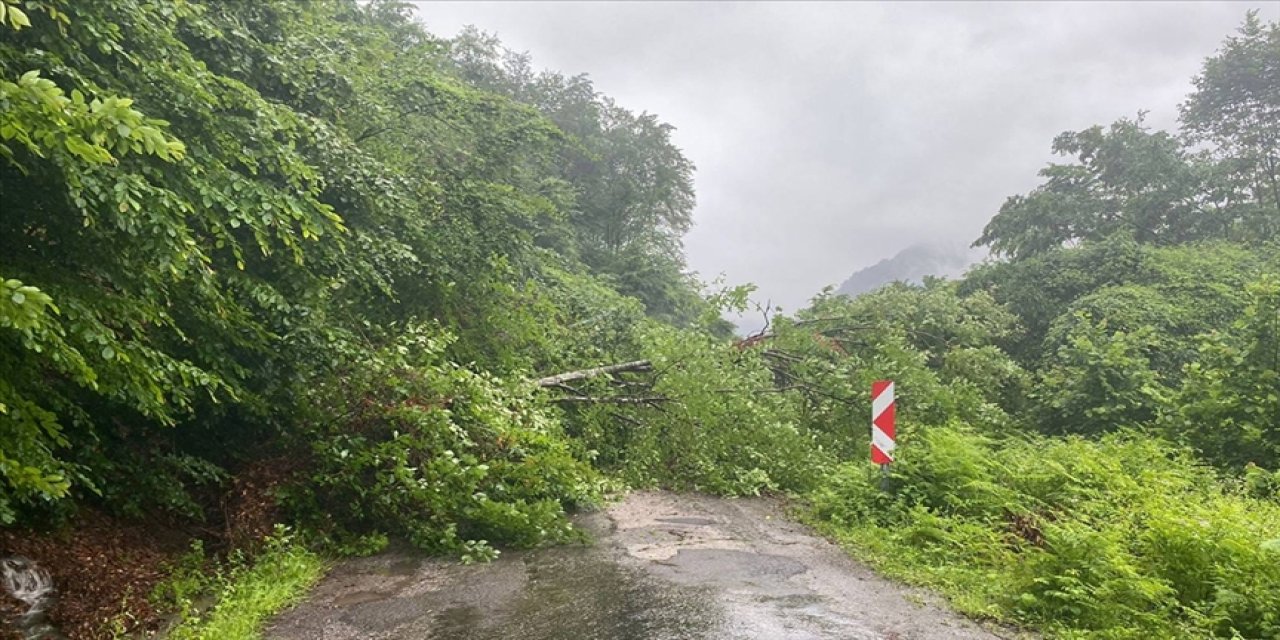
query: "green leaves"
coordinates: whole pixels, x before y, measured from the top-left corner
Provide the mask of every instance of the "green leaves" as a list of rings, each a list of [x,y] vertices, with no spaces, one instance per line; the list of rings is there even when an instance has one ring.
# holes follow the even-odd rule
[[[324,375],[309,389],[302,428],[291,436],[310,453],[309,477],[290,489],[288,503],[296,517],[331,544],[350,549],[393,535],[405,537],[424,550],[461,555],[467,561],[489,559],[497,554],[492,545],[505,544],[523,547],[572,539],[576,534],[565,516],[567,509],[596,502],[603,483],[589,466],[577,459],[551,413],[531,400],[529,390],[442,361],[443,350],[453,338],[424,326],[406,327],[402,337],[376,353],[351,353],[359,362],[343,363],[341,376]]]
[[[9,304],[0,304],[0,327],[8,327],[18,329],[32,329],[39,325],[47,312],[58,313],[57,309],[52,302],[52,298],[35,287],[27,285],[16,279],[7,279],[2,282],[0,292]]]
[[[1208,333],[1199,337],[1198,360],[1187,367],[1181,387],[1174,398],[1175,409],[1166,416],[1161,425],[1169,437],[1191,444],[1211,461],[1235,468],[1249,468],[1250,464],[1275,469],[1280,465],[1280,368],[1280,278],[1272,274],[1248,285],[1249,303],[1229,331]]]
[[[176,20],[199,20],[198,14],[166,3],[125,2],[77,6],[73,19],[40,3],[52,20],[38,21],[0,49],[0,188],[4,201],[21,203],[0,220],[0,248],[7,273],[41,285],[39,290],[9,280],[0,303],[3,376],[13,396],[47,411],[56,427],[24,430],[37,440],[12,450],[25,466],[54,470],[79,459],[87,473],[63,477],[116,494],[113,481],[129,482],[133,471],[110,461],[137,457],[132,444],[109,435],[123,423],[141,440],[152,439],[151,430],[190,421],[206,403],[249,402],[274,374],[270,365],[257,369],[273,336],[298,324],[297,305],[282,304],[283,294],[316,302],[314,277],[299,268],[303,243],[344,230],[332,207],[319,201],[318,174],[296,150],[307,131],[304,119],[235,81],[215,75],[176,36]],[[273,280],[229,278],[237,267],[273,273]],[[103,440],[130,450],[114,456],[101,450]],[[250,136],[240,126],[248,119],[262,126]],[[152,118],[145,104],[170,118]],[[220,420],[214,410],[199,419]]]
[[[1047,635],[1117,637],[1152,635],[1169,638],[1268,637],[1280,629],[1271,612],[1280,602],[1280,566],[1274,559],[1273,542],[1263,542],[1280,523],[1280,504],[1273,499],[1244,497],[1184,454],[1160,442],[1136,435],[1110,436],[1091,441],[1075,438],[987,438],[961,424],[930,428],[898,451],[891,495],[877,490],[875,468],[862,462],[844,465],[811,498],[812,514],[826,531],[853,544],[891,573],[943,588],[965,610],[1043,629]]]
[[[0,80],[0,104],[6,107],[0,115],[0,140],[18,142],[29,152],[42,158],[49,158],[65,152],[74,160],[93,164],[114,163],[118,154],[139,153],[155,155],[165,160],[178,161],[185,156],[185,146],[179,141],[168,136],[163,129],[165,122],[148,118],[131,107],[133,101],[114,97],[86,101],[82,93],[76,89],[69,97],[53,81],[40,77],[40,70],[30,70],[23,74],[16,83]],[[15,152],[8,146],[0,143],[0,156],[13,161]]]
[[[68,444],[54,414],[46,410],[4,380],[0,380],[0,524],[13,524],[17,516],[17,507],[50,502],[66,496],[71,486],[70,478],[75,472],[74,467],[59,459],[55,452]]]
[[[18,6],[18,0],[0,0],[0,25],[6,25],[15,30],[21,30],[22,28],[31,26],[30,20],[26,13]]]

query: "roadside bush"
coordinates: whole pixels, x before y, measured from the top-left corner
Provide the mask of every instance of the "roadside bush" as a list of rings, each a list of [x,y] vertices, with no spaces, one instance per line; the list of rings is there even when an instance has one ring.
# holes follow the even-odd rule
[[[1201,335],[1199,360],[1186,366],[1184,383],[1174,396],[1174,408],[1163,417],[1164,432],[1167,436],[1189,444],[1206,459],[1221,466],[1240,469],[1251,463],[1271,468],[1280,467],[1280,276],[1269,276],[1247,286],[1248,305],[1228,331]]]
[[[305,527],[346,552],[376,551],[391,536],[402,537],[426,551],[462,554],[464,561],[493,557],[493,543],[524,547],[572,538],[575,534],[565,510],[596,503],[604,483],[587,463],[575,457],[554,416],[531,400],[529,389],[442,360],[451,336],[422,327],[409,327],[396,343],[366,357],[359,365],[341,368],[316,383],[305,393],[302,445],[310,452],[305,478],[287,492],[285,502]]]
[[[643,355],[653,364],[653,383],[639,395],[664,400],[628,405],[598,405],[565,409],[575,434],[603,469],[616,474],[632,486],[658,486],[728,495],[754,495],[766,491],[809,491],[833,459],[793,417],[793,399],[775,391],[775,379],[756,348],[740,348],[706,333],[650,323],[640,334]]]
[[[1280,528],[1280,506],[1264,493],[1272,473],[1255,468],[1244,483],[1226,483],[1185,452],[1157,440],[1119,433],[1093,441],[1075,438],[990,439],[958,425],[922,429],[894,466],[889,494],[878,489],[875,468],[866,464],[842,465],[822,487],[810,494],[810,516],[817,524],[896,576],[942,588],[965,610],[1042,628],[1059,637],[1137,638],[1276,637],[1280,632],[1280,556],[1269,541]]]

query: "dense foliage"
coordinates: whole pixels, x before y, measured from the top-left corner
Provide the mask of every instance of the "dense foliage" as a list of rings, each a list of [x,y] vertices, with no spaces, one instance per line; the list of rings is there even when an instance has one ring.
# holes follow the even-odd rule
[[[801,323],[814,347],[840,346],[835,362],[899,381],[901,450],[887,492],[878,489],[874,469],[865,464],[842,464],[810,498],[813,522],[896,576],[941,588],[965,611],[1037,627],[1056,637],[1280,638],[1280,271],[1280,209],[1275,192],[1279,125],[1280,26],[1250,17],[1194,79],[1196,90],[1182,106],[1182,132],[1151,132],[1137,119],[1058,136],[1053,149],[1075,159],[1043,170],[1044,185],[1007,201],[978,240],[1002,259],[980,265],[954,286],[892,287],[842,303],[820,298]],[[845,423],[865,415],[861,406]]]
[[[135,514],[159,508],[201,517],[200,493],[245,459],[302,441],[314,449],[308,471],[340,486],[386,472],[386,482],[444,482],[446,503],[467,495],[445,466],[407,468],[420,458],[454,452],[462,484],[482,482],[490,449],[529,447],[537,469],[566,479],[468,506],[466,519],[500,520],[503,507],[538,516],[525,525],[497,523],[485,536],[519,543],[557,536],[561,504],[581,502],[595,475],[569,452],[546,408],[528,407],[528,422],[510,423],[498,407],[518,400],[495,378],[607,359],[631,345],[631,327],[646,314],[685,323],[703,310],[691,281],[682,275],[678,239],[691,211],[690,165],[668,141],[669,126],[617,107],[582,82],[547,77],[537,97],[504,95],[473,76],[505,54],[432,38],[410,20],[406,4],[333,0],[302,3],[80,2],[6,1],[0,48],[0,191],[4,294],[0,304],[0,521],[63,511],[69,495]],[[434,516],[402,526],[387,520],[387,508],[410,520],[425,498],[411,493],[401,502],[365,514],[302,513],[303,518],[346,517],[357,531],[375,515],[397,532],[411,527],[433,546],[450,547],[461,510],[436,504]],[[445,351],[427,350],[440,366],[427,366],[414,351],[426,334]],[[443,395],[472,397],[468,416],[436,402]],[[420,403],[417,415],[397,415],[394,396]],[[444,431],[404,444],[394,435],[415,429]],[[298,509],[322,507],[299,497]]]
[[[301,434],[312,455],[307,481],[286,498],[311,532],[333,538],[352,551],[384,545],[386,533],[399,536],[428,551],[463,553],[464,559],[484,559],[493,555],[488,540],[521,546],[571,538],[572,531],[563,517],[565,508],[592,504],[602,486],[588,465],[576,458],[553,416],[529,397],[531,391],[441,360],[447,338],[410,330],[391,347],[343,365],[308,390]]]
[[[692,222],[692,169],[655,115],[631,113],[595,91],[588,78],[541,71],[476,30],[449,41],[432,37],[394,0],[199,2],[188,0],[0,0],[0,525],[54,526],[85,505],[144,518],[217,519],[217,496],[247,463],[268,461],[285,479],[276,497],[302,540],[346,552],[372,552],[396,536],[427,550],[487,560],[499,545],[528,546],[576,538],[565,514],[622,485],[671,487],[743,496],[772,490],[808,496],[814,521],[894,574],[941,587],[964,609],[1071,637],[1277,637],[1280,626],[1280,248],[1279,244],[1280,27],[1252,16],[1203,67],[1176,132],[1149,131],[1140,117],[1058,136],[1052,147],[1071,160],[1045,168],[1041,187],[1007,200],[978,241],[996,256],[958,281],[895,284],[854,298],[824,292],[794,317],[775,317],[761,334],[729,340],[720,312],[748,308],[749,286],[704,293],[684,268],[679,238]],[[897,381],[901,454],[885,492],[865,462],[870,382]],[[546,376],[631,361],[613,375]],[[297,547],[304,573],[311,577],[319,563]]]
[[[900,458],[889,495],[876,489],[875,471],[863,465],[844,465],[813,498],[814,514],[826,530],[879,561],[898,575],[943,588],[967,611],[1031,624],[1064,637],[1136,638],[1275,637],[1280,630],[1280,563],[1262,543],[1280,530],[1280,502],[1252,497],[1237,483],[1221,484],[1212,472],[1175,449],[1151,439],[1112,435],[1097,439],[990,438],[963,426],[941,426],[920,432]],[[1258,491],[1275,491],[1259,476],[1250,476]]]

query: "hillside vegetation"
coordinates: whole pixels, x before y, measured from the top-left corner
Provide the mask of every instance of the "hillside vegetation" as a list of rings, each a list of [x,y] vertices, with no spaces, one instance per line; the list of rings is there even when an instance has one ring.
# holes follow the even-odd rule
[[[470,561],[492,558],[498,550],[578,539],[566,515],[621,487],[660,486],[737,496],[780,491],[801,497],[808,519],[890,574],[942,589],[963,610],[1067,637],[1280,638],[1280,113],[1280,26],[1250,17],[1204,64],[1175,133],[1149,130],[1139,117],[1058,136],[1042,186],[1006,201],[977,242],[998,257],[957,280],[893,285],[853,298],[827,292],[755,337],[733,339],[720,314],[750,308],[750,286],[707,290],[686,273],[679,240],[691,223],[693,166],[670,141],[670,126],[599,95],[586,77],[543,72],[476,30],[447,41],[427,34],[401,2],[373,1],[0,0],[0,527],[27,535],[54,535],[92,513],[180,525],[253,550],[227,500],[268,477],[266,516],[295,530],[268,543],[266,558],[313,577],[318,561],[282,541],[330,553],[372,553],[394,539]],[[867,459],[870,381],[897,381],[900,455],[884,491]],[[292,596],[274,592],[249,606],[255,621]],[[614,363],[635,363],[610,375],[548,376]],[[110,634],[105,622],[75,629],[84,638]]]

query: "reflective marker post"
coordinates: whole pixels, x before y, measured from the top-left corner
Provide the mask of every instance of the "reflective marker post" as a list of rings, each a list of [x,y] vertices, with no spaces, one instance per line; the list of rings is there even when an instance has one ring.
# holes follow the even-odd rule
[[[872,406],[871,461],[881,467],[881,490],[888,491],[889,466],[893,461],[893,452],[896,447],[895,434],[895,391],[893,381],[887,380],[873,381],[871,394]]]

